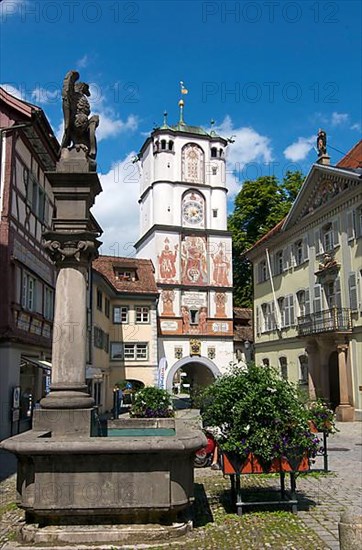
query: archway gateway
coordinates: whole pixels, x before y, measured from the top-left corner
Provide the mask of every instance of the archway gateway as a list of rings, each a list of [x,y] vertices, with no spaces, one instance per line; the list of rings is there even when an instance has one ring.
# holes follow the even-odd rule
[[[219,368],[210,359],[200,356],[185,357],[177,361],[166,373],[166,377],[165,386],[168,391],[172,391],[174,376],[179,369],[182,369],[195,386],[206,386],[212,383],[214,379],[221,375]]]

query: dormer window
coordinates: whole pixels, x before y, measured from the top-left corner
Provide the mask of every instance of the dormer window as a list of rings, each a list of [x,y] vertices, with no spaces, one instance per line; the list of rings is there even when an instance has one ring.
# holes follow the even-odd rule
[[[115,272],[115,276],[117,281],[128,281],[133,282],[137,280],[136,272],[135,270],[127,269],[116,269]]]
[[[212,147],[211,150],[211,156],[212,158],[216,158],[217,156],[217,149],[216,147]]]

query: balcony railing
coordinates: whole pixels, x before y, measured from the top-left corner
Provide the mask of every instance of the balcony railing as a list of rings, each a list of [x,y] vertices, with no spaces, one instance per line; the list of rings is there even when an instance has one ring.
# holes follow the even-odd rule
[[[349,332],[352,330],[351,311],[347,308],[339,308],[336,307],[304,316],[298,318],[298,325],[297,327],[299,336],[306,336],[314,334],[330,332]]]

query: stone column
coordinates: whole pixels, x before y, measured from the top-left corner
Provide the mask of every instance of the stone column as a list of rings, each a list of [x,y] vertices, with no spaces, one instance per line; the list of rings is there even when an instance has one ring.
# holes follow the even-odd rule
[[[41,408],[46,409],[90,409],[94,403],[93,399],[87,392],[85,372],[86,366],[87,324],[87,275],[93,259],[98,256],[98,248],[101,244],[97,239],[101,230],[90,212],[96,195],[102,191],[97,174],[89,170],[89,164],[84,152],[75,150],[71,151],[65,150],[63,157],[58,163],[56,172],[48,172],[47,176],[52,186],[55,200],[55,216],[52,223],[52,229],[44,233],[44,246],[51,257],[57,269],[57,275],[55,295],[55,312],[53,333],[51,390],[48,396],[41,401]]]
[[[340,396],[340,403],[336,410],[337,419],[341,421],[354,421],[354,408],[349,404],[348,389],[347,366],[346,358],[346,354],[348,349],[348,345],[343,344],[337,346],[338,356],[339,378]]]

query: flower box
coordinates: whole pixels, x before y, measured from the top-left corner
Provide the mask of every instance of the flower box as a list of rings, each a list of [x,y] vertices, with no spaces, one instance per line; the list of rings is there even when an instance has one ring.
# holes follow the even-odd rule
[[[309,471],[309,460],[307,454],[300,456],[284,457],[277,457],[268,463],[263,462],[254,453],[249,453],[247,457],[241,457],[238,454],[230,452],[222,452],[223,466],[223,473],[227,475],[240,474],[256,474],[269,473],[292,472]]]

